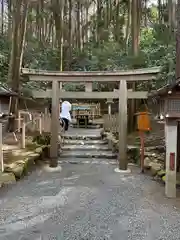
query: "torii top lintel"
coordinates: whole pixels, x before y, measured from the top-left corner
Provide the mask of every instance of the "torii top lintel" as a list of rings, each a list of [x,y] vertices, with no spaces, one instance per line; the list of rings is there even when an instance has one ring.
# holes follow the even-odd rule
[[[131,81],[146,81],[154,79],[159,72],[160,72],[160,68],[158,67],[154,67],[152,68],[148,68],[131,70],[119,71],[90,71],[92,72],[73,71],[65,72],[55,71],[35,70],[35,69],[22,68],[21,72],[22,76],[28,76],[29,80],[36,81],[49,81],[70,82],[95,82],[93,81],[102,82],[116,82],[122,80]]]

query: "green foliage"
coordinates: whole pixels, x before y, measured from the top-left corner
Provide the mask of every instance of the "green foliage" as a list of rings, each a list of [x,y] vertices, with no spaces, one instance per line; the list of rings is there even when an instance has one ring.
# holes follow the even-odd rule
[[[173,36],[169,37],[169,29],[164,25],[154,25],[154,28],[144,28],[141,30],[140,43],[140,48],[139,55],[135,57],[131,55],[131,50],[129,45],[127,53],[124,48],[121,44],[113,41],[109,41],[99,46],[94,45],[93,42],[89,42],[86,46],[82,54],[81,54],[76,57],[76,52],[74,52],[74,61],[72,65],[72,70],[84,70],[88,71],[107,70],[116,70],[125,69],[140,68],[157,66],[161,66],[161,72],[156,80],[151,82],[153,83],[147,88],[156,89],[160,87],[170,81],[172,81],[175,75],[175,39]],[[112,86],[97,84],[94,86],[95,90],[101,89],[101,90],[113,87]],[[148,86],[141,85],[140,87],[143,88]]]
[[[172,34],[171,38],[167,37],[167,36],[165,37],[162,32],[162,27],[160,24],[159,27],[156,25],[154,29],[142,32],[142,34],[140,46],[144,54],[145,63],[146,67],[159,66],[161,66],[161,72],[158,76],[156,80],[152,82],[152,89],[156,89],[160,87],[168,82],[173,80],[175,76],[175,59],[176,55],[175,38]],[[168,31],[166,28],[167,34],[168,35]],[[165,28],[163,25],[163,30]],[[169,39],[167,42],[167,38]]]
[[[50,135],[46,135],[42,134],[43,135],[38,135],[33,138],[33,142],[38,144],[39,145],[50,145],[50,141],[51,137]]]
[[[37,69],[52,70],[59,70],[58,59],[58,53],[57,49],[53,49],[53,48],[49,46],[43,47],[44,46],[39,46],[38,41],[37,39],[32,39],[32,42],[29,43],[25,50],[24,55],[24,59],[23,61],[25,66],[29,68]]]
[[[9,44],[6,37],[2,36],[0,36],[0,82],[3,83],[1,82],[6,82],[8,73],[9,57]]]
[[[131,55],[131,38],[127,47],[121,35],[120,38],[116,39],[105,38],[104,42],[98,44],[95,42],[93,36],[84,46],[83,51],[79,51],[78,49],[73,49],[73,53],[71,61],[71,70],[76,71],[95,71],[116,70],[160,66],[162,67],[161,72],[156,80],[152,82],[150,88],[156,89],[173,79],[175,75],[175,39],[173,32],[169,33],[169,30],[165,24],[154,24],[151,29],[150,27],[141,29],[140,44],[140,48],[139,55],[135,57]],[[28,44],[26,45],[24,53],[23,66],[28,68],[52,70],[59,70],[59,54],[58,50],[50,45],[43,46],[39,44],[38,40],[31,36],[28,36]],[[1,82],[6,82],[8,70],[10,50],[9,44],[6,37],[0,35],[0,76]],[[22,91],[27,95],[31,95],[31,90],[33,89],[46,88],[46,85],[36,82],[29,82],[25,80],[21,84]],[[101,88],[102,92],[108,89],[113,89],[116,85],[102,84],[97,83],[92,87],[97,91]],[[65,84],[65,89],[69,91],[83,91],[84,86],[80,85]],[[156,18],[156,11],[152,9],[151,13]],[[140,85],[139,88],[148,88],[145,85]],[[64,64],[66,64],[66,59],[64,59]]]

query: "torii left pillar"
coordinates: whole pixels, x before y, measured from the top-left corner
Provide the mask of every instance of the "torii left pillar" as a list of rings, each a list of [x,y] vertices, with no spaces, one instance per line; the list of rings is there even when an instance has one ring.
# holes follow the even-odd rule
[[[59,82],[55,80],[53,81],[52,82],[52,107],[51,124],[51,134],[50,151],[50,158],[51,160],[50,167],[57,167],[58,163],[58,144],[59,126]]]

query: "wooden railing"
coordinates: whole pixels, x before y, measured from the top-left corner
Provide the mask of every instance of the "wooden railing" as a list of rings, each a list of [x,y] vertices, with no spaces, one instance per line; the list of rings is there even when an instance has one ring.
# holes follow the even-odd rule
[[[50,132],[51,124],[51,117],[49,113],[43,113],[33,112],[23,111],[19,111],[18,115],[17,124],[18,133],[22,127],[23,122],[26,126],[26,130],[34,132],[35,131],[39,131],[41,135],[42,132]]]
[[[104,129],[105,131],[115,133],[119,132],[119,123],[118,125],[119,116],[118,114],[114,114],[110,115],[109,114],[105,114],[104,116],[103,114]]]
[[[4,155],[4,150],[3,148],[4,144],[9,145],[16,145],[23,149],[26,147],[26,142],[29,136],[28,132],[35,132],[41,134],[44,132],[50,132],[51,123],[51,119],[49,114],[40,113],[34,112],[23,111],[19,111],[18,118],[16,119],[17,125],[17,127],[14,132],[11,133],[7,132],[7,130],[8,118],[0,121],[0,172],[4,172],[4,159],[3,161]]]

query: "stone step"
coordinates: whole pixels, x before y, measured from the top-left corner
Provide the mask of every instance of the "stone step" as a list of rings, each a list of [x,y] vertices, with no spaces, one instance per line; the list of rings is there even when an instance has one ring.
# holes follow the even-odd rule
[[[82,128],[93,129],[97,129],[102,127],[102,126],[98,124],[94,125],[87,125],[87,127],[83,125],[72,124],[71,126],[74,128]]]
[[[96,164],[111,165],[117,165],[118,163],[116,159],[100,159],[92,158],[94,159],[84,158],[71,158],[73,159],[69,158],[71,159],[63,158],[59,158],[58,163],[61,164],[65,163],[76,164]]]
[[[65,139],[64,142],[64,144],[75,145],[103,145],[107,144],[107,141],[105,140],[83,140],[69,139]]]
[[[117,154],[113,153],[110,151],[111,152],[106,151],[102,152],[104,151],[89,151],[83,150],[81,151],[64,151],[60,152],[60,157],[65,158],[89,158],[106,159],[115,159],[117,158]]]
[[[91,150],[89,151],[94,150],[107,151],[109,150],[108,145],[97,145],[99,144],[95,145],[82,145],[84,144],[80,145],[72,145],[68,144],[70,145],[64,145],[62,148],[63,152],[64,150],[68,151],[66,150],[70,151],[73,150],[77,151],[86,150],[88,151]]]
[[[70,135],[66,134],[68,135],[64,135],[64,139],[73,140],[101,140],[101,136],[99,135]]]

